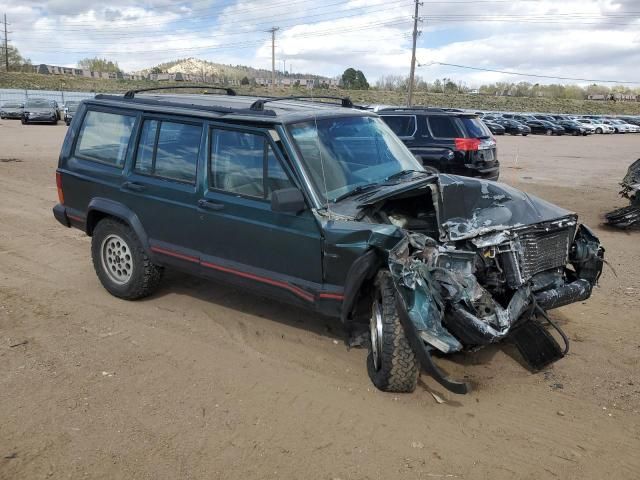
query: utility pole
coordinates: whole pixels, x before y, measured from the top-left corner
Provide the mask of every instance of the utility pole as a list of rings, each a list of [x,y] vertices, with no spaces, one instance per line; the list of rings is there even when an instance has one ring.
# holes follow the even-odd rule
[[[412,50],[412,55],[408,91],[407,106],[410,107],[412,106],[412,101],[414,85],[415,70],[416,60],[416,51],[417,39],[419,35],[418,27],[419,17],[419,8],[422,4],[419,0],[415,0],[414,26],[412,36],[413,43]]]
[[[9,67],[8,46],[8,40],[7,23],[6,12],[4,15],[4,35],[5,57],[5,62],[6,72],[9,72]]]
[[[279,27],[272,27],[269,31],[272,35],[272,83],[271,85],[272,89],[275,89],[275,34],[279,29]]]

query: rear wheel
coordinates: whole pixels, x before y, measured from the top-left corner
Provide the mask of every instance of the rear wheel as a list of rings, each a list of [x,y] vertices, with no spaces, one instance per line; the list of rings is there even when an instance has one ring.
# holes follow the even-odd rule
[[[419,370],[418,362],[407,339],[399,318],[396,306],[396,293],[389,272],[382,271],[376,276],[375,293],[373,301],[370,322],[370,342],[367,363],[368,374],[374,385],[379,389],[387,392],[407,393],[415,391]]]
[[[93,231],[91,248],[94,268],[99,279],[106,290],[113,295],[120,298],[131,300],[142,298],[152,294],[159,285],[163,272],[163,268],[151,262],[137,236],[129,226],[113,218],[108,218],[100,221]]]
[[[27,120],[25,118],[21,118],[21,121],[22,125],[26,125],[27,124]]]
[[[603,133],[603,129],[601,128],[597,128],[596,130],[596,134],[601,134]]]

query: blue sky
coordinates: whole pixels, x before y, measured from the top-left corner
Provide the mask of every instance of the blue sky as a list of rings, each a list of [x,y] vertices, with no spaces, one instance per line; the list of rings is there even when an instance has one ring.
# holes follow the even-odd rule
[[[271,68],[270,26],[278,26],[276,53],[278,68],[286,61],[287,70],[337,76],[350,66],[361,69],[371,81],[390,75],[407,76],[410,58],[413,5],[412,0],[327,0],[321,3],[307,0],[195,0],[180,2],[165,0],[37,0],[0,0],[0,12],[6,12],[10,23],[10,42],[34,62],[75,66],[80,58],[96,55],[116,60],[125,71],[135,71],[177,58],[194,57],[217,62]],[[417,57],[420,64],[431,65],[418,68],[417,73],[428,81],[447,76],[471,86],[498,80],[520,81],[533,79],[441,66],[437,62],[568,77],[640,81],[640,0],[471,0],[423,1]]]

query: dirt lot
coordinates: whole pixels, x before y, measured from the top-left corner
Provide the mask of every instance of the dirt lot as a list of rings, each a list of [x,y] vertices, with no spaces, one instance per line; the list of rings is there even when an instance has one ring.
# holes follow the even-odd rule
[[[426,376],[413,395],[384,394],[374,389],[366,376],[364,350],[345,350],[339,323],[210,282],[170,272],[158,294],[145,301],[129,303],[109,296],[96,279],[89,257],[89,239],[76,230],[65,229],[55,221],[50,210],[56,201],[54,172],[65,126],[22,126],[16,121],[1,121],[0,130],[0,479],[74,478],[367,479],[638,478],[640,470],[640,231],[634,234],[608,230],[600,224],[603,212],[626,203],[617,197],[618,183],[630,162],[640,156],[640,135],[577,138],[499,137],[504,181],[575,211],[600,234],[610,263],[592,300],[553,312],[573,340],[571,354],[543,373],[533,375],[521,367],[512,348],[490,348],[440,363],[455,376],[467,375],[476,387],[468,396],[451,395]],[[435,392],[447,402],[439,405],[430,392]]]

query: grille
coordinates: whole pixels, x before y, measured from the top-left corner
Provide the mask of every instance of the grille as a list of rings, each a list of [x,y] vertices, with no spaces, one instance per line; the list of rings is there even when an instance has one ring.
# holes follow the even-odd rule
[[[567,263],[572,231],[572,227],[551,231],[525,231],[520,234],[520,241],[522,248],[522,254],[520,258],[521,274],[525,281],[538,273],[551,269],[563,266]]]

